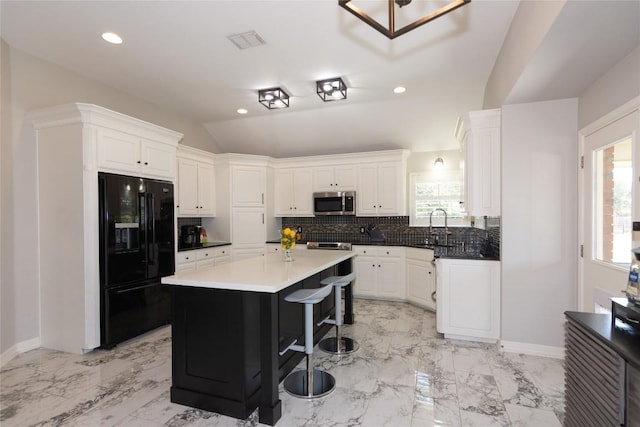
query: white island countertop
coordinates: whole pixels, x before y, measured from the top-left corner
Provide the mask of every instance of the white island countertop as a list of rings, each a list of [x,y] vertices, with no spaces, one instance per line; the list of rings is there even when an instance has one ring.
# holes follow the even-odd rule
[[[162,284],[218,289],[268,293],[275,293],[350,258],[354,257],[356,253],[351,251],[329,250],[293,250],[294,262],[284,262],[282,253],[271,253],[261,256],[220,265],[207,270],[187,272],[165,277],[161,279]]]

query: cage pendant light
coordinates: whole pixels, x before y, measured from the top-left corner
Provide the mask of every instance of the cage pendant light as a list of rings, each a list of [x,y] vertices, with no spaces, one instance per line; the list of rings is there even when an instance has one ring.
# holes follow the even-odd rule
[[[470,2],[472,0],[455,0],[441,7],[434,12],[430,13],[403,27],[397,30],[395,28],[395,4],[401,7],[411,4],[411,0],[386,0],[388,3],[388,28],[381,24],[357,7],[351,4],[351,0],[339,0],[339,5],[390,39],[393,39],[446,14]]]

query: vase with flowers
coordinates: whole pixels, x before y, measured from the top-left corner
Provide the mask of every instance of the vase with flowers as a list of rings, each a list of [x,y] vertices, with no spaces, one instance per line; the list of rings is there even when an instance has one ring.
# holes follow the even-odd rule
[[[293,258],[292,251],[295,247],[296,235],[295,231],[287,227],[281,231],[281,247],[283,251],[283,260],[286,262],[290,262],[294,260]]]

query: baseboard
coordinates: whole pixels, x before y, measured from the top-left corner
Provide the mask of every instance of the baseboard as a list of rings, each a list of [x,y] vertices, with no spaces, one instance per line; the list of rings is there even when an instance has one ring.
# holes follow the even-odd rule
[[[519,353],[528,355],[548,357],[559,359],[564,359],[564,354],[565,352],[564,347],[557,347],[509,341],[501,341],[500,344],[502,352]]]
[[[0,354],[0,369],[7,363],[19,354],[41,347],[41,339],[38,337],[32,339],[20,342],[15,344],[4,352]]]

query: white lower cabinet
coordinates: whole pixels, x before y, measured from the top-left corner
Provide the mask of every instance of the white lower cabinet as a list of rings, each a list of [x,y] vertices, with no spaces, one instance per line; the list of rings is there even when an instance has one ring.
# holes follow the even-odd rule
[[[354,246],[354,251],[358,253],[353,262],[356,276],[353,288],[354,297],[376,298],[394,300],[402,300],[406,299],[405,288],[405,270],[404,247],[374,246]]]
[[[486,341],[491,342],[497,341],[500,336],[500,261],[448,259],[439,258],[436,263],[437,279],[437,308],[436,313],[437,331],[444,334],[448,338]]]
[[[281,253],[282,251],[281,244],[279,243],[267,243],[266,248],[266,252],[269,253]],[[306,244],[302,243],[300,243],[295,246],[293,250],[294,258],[295,260],[295,252],[298,251],[307,250]]]
[[[200,270],[205,270],[221,264],[227,263],[231,261],[231,246],[222,246],[220,247],[215,247],[178,252],[176,256],[176,273]]]
[[[406,299],[410,302],[422,307],[435,311],[436,307],[436,285],[434,265],[432,263],[434,259],[434,250],[407,248],[405,253],[406,257]]]

